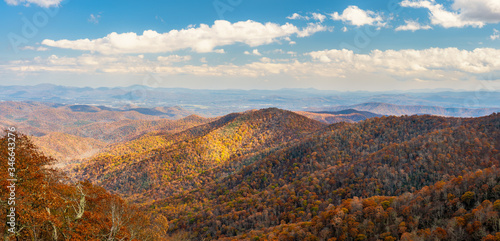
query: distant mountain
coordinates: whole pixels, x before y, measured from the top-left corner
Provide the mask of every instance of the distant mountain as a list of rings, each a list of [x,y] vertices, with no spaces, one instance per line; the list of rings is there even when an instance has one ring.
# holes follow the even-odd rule
[[[126,87],[118,87],[82,88],[45,84],[34,86],[0,86],[0,101],[27,101],[48,102],[63,105],[83,105],[121,109],[144,108],[154,108],[158,106],[178,106],[201,115],[213,117],[220,116],[235,112],[272,107],[296,111],[320,111],[329,106],[346,106],[342,109],[349,109],[349,105],[365,103],[383,103],[413,106],[435,106],[459,108],[466,106],[473,108],[500,108],[500,91],[461,91],[433,90],[405,91],[369,92],[364,91],[344,92],[329,90],[303,89],[255,90],[237,90],[233,89],[219,90],[172,88],[155,88],[137,85]],[[138,109],[144,113],[162,114],[151,110]],[[461,112],[456,112],[454,116],[458,116]],[[383,113],[373,112],[379,114],[389,114]],[[160,112],[168,113],[159,109]],[[313,110],[307,108],[318,108]]]
[[[341,122],[347,122],[351,123],[354,122],[358,122],[370,118],[377,117],[381,117],[382,115],[377,114],[365,111],[360,111],[352,109],[345,110],[328,112],[328,111],[313,112],[297,111],[296,113],[303,115],[309,118],[330,124]]]
[[[173,133],[203,124],[205,124],[215,119],[212,118],[204,118],[196,115],[193,115],[177,120],[159,119],[155,120],[122,120],[110,122],[100,122],[90,123],[82,126],[65,129],[67,133],[78,136],[92,138],[103,141],[107,143],[113,143],[127,141],[138,137],[145,134],[149,134],[157,132],[164,133]]]
[[[428,114],[441,116],[460,117],[477,117],[489,115],[496,112],[500,112],[500,108],[460,108],[448,107],[448,108],[436,106],[410,105],[399,105],[384,103],[378,103],[366,103],[354,105],[317,108],[310,108],[309,110],[313,112],[323,113],[325,112],[340,111],[348,109],[353,109],[359,111],[366,111],[381,115],[394,115],[398,116],[403,115],[416,115]]]
[[[182,118],[183,117],[194,114],[194,112],[186,110],[178,106],[170,107],[141,108],[135,106],[127,108],[114,108],[102,106],[82,105],[69,105],[70,110],[74,112],[78,112],[95,113],[102,111],[125,112],[130,111],[134,111],[146,115],[157,116],[165,118],[174,119]]]
[[[82,159],[88,158],[103,151],[110,152],[108,146],[114,143],[134,140],[144,136],[153,136],[150,140],[141,145],[141,149],[136,149],[132,148],[131,152],[136,152],[143,151],[142,148],[147,148],[151,149],[162,146],[154,135],[170,135],[199,125],[207,123],[214,119],[209,119],[193,115],[179,120],[169,120],[163,119],[151,121],[131,120],[127,120],[105,123],[94,123],[65,130],[67,133],[53,132],[40,137],[32,137],[35,144],[40,147],[40,150],[47,155],[56,158],[58,167],[66,169],[67,165],[80,163]],[[136,140],[132,143],[139,143]],[[126,149],[121,149],[122,152]]]
[[[4,101],[0,103],[0,127],[4,128],[8,126],[17,126],[20,132],[30,135],[41,136],[54,132],[61,132],[79,135],[77,131],[71,129],[83,127],[88,125],[101,126],[109,126],[111,122],[123,123],[127,121],[174,119],[179,119],[193,114],[193,112],[185,110],[179,107],[143,108],[122,109],[88,105],[64,105],[45,102],[30,102]],[[91,137],[93,136],[83,134],[82,137]]]
[[[165,118],[180,118],[192,113],[179,107],[162,107],[155,109],[143,108],[139,110],[135,109],[120,109],[101,106],[79,105],[63,105],[39,102],[7,102],[0,102],[0,130],[13,126],[21,133],[32,135],[33,141],[40,149],[44,153],[57,159],[57,167],[64,167],[70,163],[78,163],[81,159],[89,157],[99,152],[109,144],[131,140],[145,134],[160,133],[166,134],[175,133],[198,125],[205,124],[213,120],[194,115],[187,116],[181,119],[173,120]]]

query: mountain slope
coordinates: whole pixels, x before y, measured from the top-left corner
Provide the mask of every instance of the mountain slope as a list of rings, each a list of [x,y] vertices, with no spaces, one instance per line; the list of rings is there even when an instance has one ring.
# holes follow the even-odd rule
[[[233,163],[234,158],[245,157],[247,161],[261,151],[265,151],[296,139],[307,133],[324,127],[326,125],[291,112],[271,108],[262,110],[227,115],[211,123],[197,127],[172,135],[156,135],[156,143],[162,141],[166,143],[161,148],[139,152],[122,153],[118,155],[106,153],[91,159],[79,167],[75,168],[76,174],[79,178],[89,179],[107,188],[128,195],[140,193],[147,191],[156,197],[160,197],[164,194],[178,192],[184,188],[203,185],[205,179],[198,177],[212,169],[232,162],[234,171],[243,166],[239,163]],[[217,173],[223,176],[229,173]],[[149,199],[153,197],[148,195]]]
[[[37,102],[24,102],[2,101],[0,104],[0,127],[4,128],[12,125],[17,126],[20,131],[28,135],[41,136],[45,135],[51,132],[61,132],[86,137],[93,137],[89,135],[84,135],[74,130],[83,127],[92,129],[87,125],[92,125],[96,128],[106,129],[114,125],[118,125],[125,126],[134,121],[155,121],[166,122],[164,118],[171,119],[179,119],[194,114],[191,112],[178,107],[142,108],[120,109],[100,106],[80,105],[65,105]],[[110,138],[103,137],[99,139],[108,142]]]
[[[500,165],[500,114],[495,114],[487,117],[471,119],[446,118],[429,116],[387,117],[371,119],[355,124],[334,124],[325,129],[314,132],[301,140],[270,152],[258,160],[224,178],[210,181],[201,187],[185,191],[154,203],[148,207],[167,217],[173,230],[194,230],[195,240],[241,235],[257,229],[263,232],[269,228],[288,223],[308,223],[332,205],[342,205],[344,200],[355,197],[366,198],[378,195],[394,196],[420,189],[442,180],[448,180],[453,177]]]
[[[53,157],[57,160],[56,167],[62,168],[67,164],[72,161],[89,157],[95,154],[107,145],[106,143],[90,138],[86,138],[58,132],[53,132],[41,137],[32,137],[33,142],[45,155]]]
[[[309,221],[301,221],[290,223],[284,223],[268,229],[254,230],[235,237],[220,239],[224,240],[240,240],[255,237],[266,240],[270,239],[285,240],[325,240],[331,237],[335,237],[339,240],[479,240],[495,241],[500,239],[500,230],[498,226],[500,218],[500,168],[493,167],[449,179],[421,189],[413,193],[406,193],[395,197],[383,196],[375,196],[367,198],[358,198],[346,199],[338,206],[330,205],[323,211]]]

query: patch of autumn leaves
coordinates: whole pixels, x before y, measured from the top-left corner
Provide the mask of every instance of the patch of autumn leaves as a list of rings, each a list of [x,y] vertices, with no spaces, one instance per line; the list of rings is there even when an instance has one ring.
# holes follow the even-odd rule
[[[304,137],[299,141],[267,153],[254,162],[223,178],[215,179],[198,188],[192,189],[156,202],[151,206],[154,211],[165,215],[170,221],[170,232],[193,230],[197,239],[218,239],[233,240],[243,239],[266,240],[327,240],[333,238],[337,240],[462,240],[479,240],[499,232],[498,211],[494,208],[496,200],[500,199],[499,177],[495,174],[499,166],[500,115],[494,114],[488,117],[469,119],[447,118],[430,116],[392,117],[375,118],[356,124],[333,125]],[[329,218],[320,219],[322,214],[333,213]],[[331,223],[338,220],[337,227]],[[366,203],[377,203],[365,207]]]
[[[60,172],[49,167],[54,160],[41,154],[26,136],[16,133],[15,165],[17,182],[15,192],[16,196],[16,227],[15,232],[8,232],[6,225],[6,221],[2,221],[0,227],[4,240],[153,240],[152,232],[148,232],[150,218],[136,208],[125,203],[123,199],[111,194],[102,188],[88,182],[72,183]],[[8,179],[7,161],[0,165],[0,217],[7,219],[7,212],[11,206],[6,201],[10,192],[7,187],[10,183]],[[7,136],[0,138],[0,155],[3,161],[8,156],[7,147]]]

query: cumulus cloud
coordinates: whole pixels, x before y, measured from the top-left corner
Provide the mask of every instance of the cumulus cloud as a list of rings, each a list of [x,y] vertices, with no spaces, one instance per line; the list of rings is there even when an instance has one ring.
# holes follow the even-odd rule
[[[429,10],[429,17],[433,25],[438,25],[447,28],[455,27],[460,28],[469,26],[482,28],[486,23],[496,23],[500,22],[500,1],[496,0],[455,0],[452,5],[453,11],[448,10],[441,4],[436,3],[434,0],[405,0],[400,3],[402,7],[421,8],[425,8]]]
[[[481,21],[487,23],[500,23],[500,1],[496,0],[455,0],[452,6],[454,10],[460,11],[462,17],[467,19]]]
[[[327,31],[326,27],[319,24],[310,24],[305,28],[301,29],[289,23],[282,25],[274,23],[266,23],[264,24],[250,20],[233,23],[223,20],[216,20],[212,26],[202,24],[196,28],[190,28],[179,30],[172,30],[166,33],[161,33],[151,30],[144,31],[142,36],[132,32],[119,34],[115,32],[109,34],[105,37],[97,39],[61,40],[54,40],[46,39],[42,41],[43,45],[60,48],[97,52],[104,54],[147,53],[161,53],[174,51],[184,49],[190,49],[198,53],[217,52],[222,52],[214,49],[220,46],[231,45],[237,43],[243,43],[253,47],[272,43],[294,35],[298,37],[307,37],[319,31]]]
[[[191,61],[191,56],[181,56],[177,55],[163,56],[159,56],[154,60],[145,59],[144,55],[130,56],[116,56],[98,55],[84,54],[77,57],[68,57],[53,55],[46,58],[38,57],[31,59],[27,59],[14,61],[10,61],[9,65],[3,67],[13,71],[28,72],[57,72],[98,73],[136,73],[157,72],[163,68],[176,68],[171,66],[172,63]]]
[[[352,78],[357,75],[368,75],[403,80],[427,80],[440,81],[471,80],[482,74],[493,73],[500,73],[500,49],[480,48],[471,51],[454,48],[432,48],[421,50],[406,49],[402,50],[374,50],[368,54],[355,54],[352,50],[338,49],[316,51],[305,54],[312,59],[301,62],[291,56],[288,61],[281,59],[273,59],[266,57],[262,57],[257,61],[241,65],[232,64],[210,65],[203,63],[203,58],[201,65],[194,65],[190,63],[191,57],[174,55],[159,57],[155,59],[147,59],[143,55],[131,56],[117,56],[84,54],[78,57],[62,57],[54,55],[45,58],[37,57],[33,59],[12,61],[5,65],[0,65],[0,70],[9,71],[13,73],[66,72],[75,73],[118,73],[122,74],[133,73],[154,73],[172,75],[239,77],[257,77],[277,75],[285,75],[295,78],[313,78],[317,77],[338,78]],[[184,64],[172,65],[180,62]]]
[[[326,16],[322,14],[318,13],[312,13],[312,17],[315,21],[316,20],[320,22],[323,22],[326,18]]]
[[[500,34],[499,30],[495,29],[494,28],[493,33],[490,37],[491,40],[495,40],[500,38]]]
[[[383,17],[379,14],[369,10],[363,10],[356,6],[353,5],[349,6],[340,14],[338,12],[334,12],[331,16],[333,20],[340,20],[351,25],[359,26],[368,25],[385,26]]]
[[[26,6],[30,6],[32,4],[38,5],[38,6],[46,8],[56,6],[56,7],[59,6],[62,1],[63,0],[5,0],[5,1],[7,4],[16,6],[20,4],[22,4]]]
[[[292,14],[293,15],[287,17],[287,19],[295,20],[300,19],[304,19],[308,20],[310,18],[301,15],[297,13],[296,13]]]
[[[428,25],[422,25],[416,21],[414,20],[405,20],[406,25],[402,25],[397,27],[395,30],[396,31],[411,31],[413,32],[419,30],[425,30],[432,29],[432,27]]]
[[[333,27],[327,27],[323,25],[316,23],[309,23],[308,26],[297,32],[297,36],[300,37],[307,37],[312,35],[318,32],[329,31],[333,31]]]
[[[374,50],[369,54],[354,54],[353,51],[344,49],[340,50],[335,49],[331,50],[317,51],[308,53],[314,60],[325,63],[335,63],[346,69],[362,71],[384,71],[392,73],[405,75],[435,70],[457,71],[477,74],[500,70],[500,59],[496,56],[500,56],[500,49],[482,48],[478,48],[472,51],[462,50],[455,48],[429,48],[431,49],[417,50],[410,49],[398,50],[388,50],[386,51]]]

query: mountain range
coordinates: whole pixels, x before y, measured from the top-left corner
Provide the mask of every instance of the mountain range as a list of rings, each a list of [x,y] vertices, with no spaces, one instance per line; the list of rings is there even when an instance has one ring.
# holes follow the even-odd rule
[[[16,156],[22,165],[34,165],[19,172],[22,190],[32,193],[33,199],[23,199],[22,208],[37,220],[20,219],[22,223],[37,230],[37,236],[59,240],[59,234],[80,239],[95,239],[107,232],[124,239],[157,240],[440,240],[494,240],[500,233],[498,224],[500,208],[500,117],[498,113],[476,118],[460,118],[426,115],[392,116],[351,109],[339,111],[297,112],[275,108],[245,111],[212,118],[191,115],[177,120],[171,120],[154,115],[160,108],[145,113],[93,106],[56,105],[43,103],[5,103],[2,122],[21,123],[19,130],[37,120],[41,128],[53,128],[38,136],[26,137],[19,136],[20,141]],[[88,118],[89,123],[75,124],[73,118]],[[49,210],[39,210],[37,204],[42,202]],[[36,229],[36,223],[46,224],[45,229]],[[50,120],[68,124],[59,127]],[[8,149],[2,149],[2,156],[8,156]],[[0,141],[5,144],[9,141],[5,135]],[[7,167],[1,167],[0,171],[6,175]],[[383,111],[389,105],[379,105]],[[125,221],[117,224],[116,217]]]
[[[500,164],[500,114],[468,119],[420,115],[396,117],[392,116],[372,118],[356,123],[341,122],[329,125],[286,110],[270,108],[226,115],[212,122],[171,134],[147,135],[128,142],[117,143],[109,149],[72,167],[72,178],[88,180],[142,206],[142,210],[152,213],[155,217],[167,220],[164,227],[171,238],[198,240],[266,239],[325,240],[329,237],[342,237],[346,240],[402,239],[406,237],[469,240],[496,234],[496,224],[489,221],[499,217],[494,204],[500,208],[500,176],[497,168]],[[484,210],[489,218],[470,216],[475,210]],[[475,230],[472,225],[480,227],[481,232]],[[449,225],[458,219],[460,224]],[[344,114],[357,113],[347,110]]]
[[[445,107],[435,106],[413,105],[400,105],[374,102],[372,103],[364,103],[355,105],[315,108],[307,109],[318,113],[333,112],[344,111],[348,109],[369,112],[380,115],[393,115],[397,116],[404,115],[421,115],[425,114],[441,116],[460,117],[476,117],[488,115],[492,113],[499,112],[500,108],[467,108]]]
[[[188,89],[176,88],[158,88],[136,85],[127,87],[99,88],[59,86],[47,84],[32,86],[0,86],[0,101],[28,101],[47,102],[65,105],[84,105],[103,106],[122,109],[139,108],[154,108],[160,106],[178,106],[203,116],[214,117],[225,115],[230,113],[262,108],[273,107],[295,111],[303,111],[312,108],[323,110],[327,107],[346,106],[367,103],[384,103],[411,106],[434,106],[458,108],[500,108],[500,95],[498,91],[451,91],[442,89],[438,90],[367,92],[360,91],[354,92],[344,92],[332,90],[300,89],[256,90],[237,90],[233,89],[221,90]],[[413,114],[433,114],[423,111],[414,111]],[[452,116],[460,115],[460,111],[454,111]],[[157,113],[152,110],[146,113]]]

